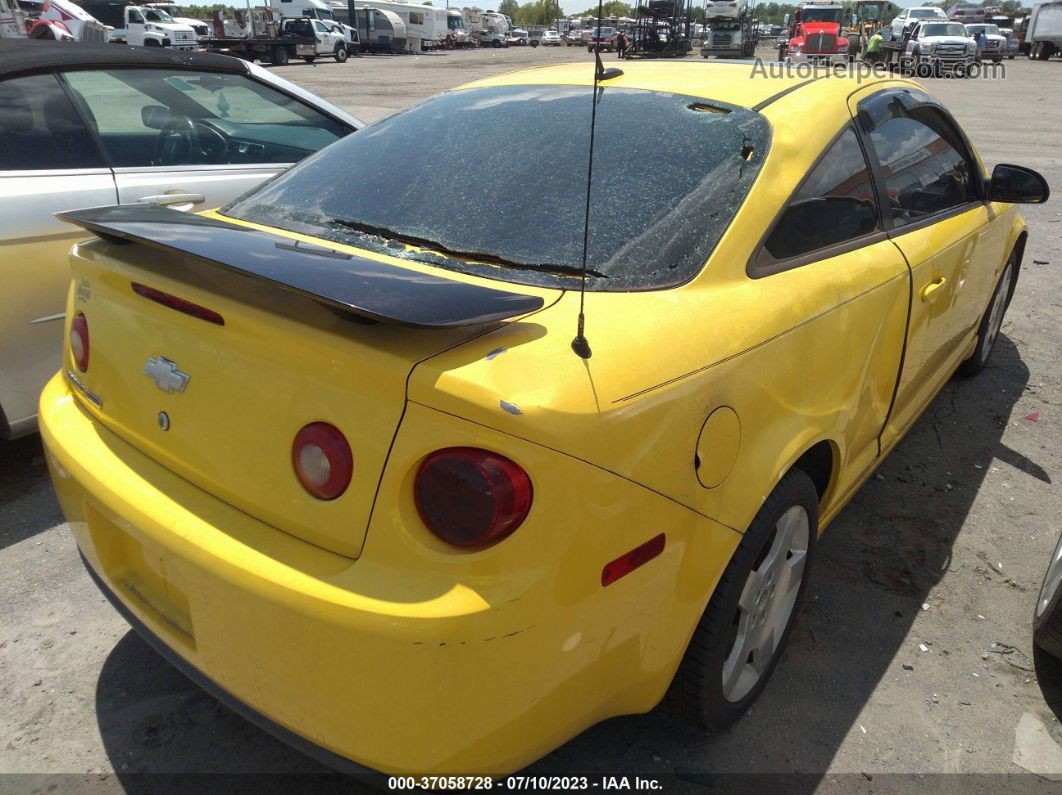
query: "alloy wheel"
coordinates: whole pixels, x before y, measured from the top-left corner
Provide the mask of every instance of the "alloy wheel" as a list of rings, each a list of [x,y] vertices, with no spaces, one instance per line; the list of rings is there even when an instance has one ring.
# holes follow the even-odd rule
[[[734,619],[734,638],[722,670],[723,696],[730,702],[737,702],[750,692],[766,671],[780,644],[793,612],[804,574],[809,544],[810,527],[808,513],[802,505],[793,505],[779,518],[760,558],[746,580]]]

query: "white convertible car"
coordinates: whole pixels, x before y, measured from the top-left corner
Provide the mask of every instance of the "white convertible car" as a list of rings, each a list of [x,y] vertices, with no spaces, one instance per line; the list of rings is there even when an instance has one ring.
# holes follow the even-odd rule
[[[85,231],[55,219],[55,212],[120,203],[149,203],[196,211],[223,205],[295,162],[363,126],[356,118],[254,64],[232,57],[154,49],[9,40],[0,42],[0,317],[0,438],[12,438],[35,430],[38,396],[45,382],[59,369],[64,306],[69,279],[67,253]]]

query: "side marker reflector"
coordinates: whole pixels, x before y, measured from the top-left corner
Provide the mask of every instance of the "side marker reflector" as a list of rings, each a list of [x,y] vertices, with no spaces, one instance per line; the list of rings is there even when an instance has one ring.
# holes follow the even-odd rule
[[[662,553],[665,547],[665,534],[661,533],[647,542],[633,549],[605,565],[602,571],[601,580],[602,586],[607,586],[658,556]]]

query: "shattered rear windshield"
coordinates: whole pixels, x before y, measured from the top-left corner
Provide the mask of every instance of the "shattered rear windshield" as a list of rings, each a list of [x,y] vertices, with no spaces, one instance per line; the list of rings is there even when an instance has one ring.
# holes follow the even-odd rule
[[[225,208],[225,215],[507,282],[571,288],[581,269],[591,113],[591,88],[566,86],[505,86],[450,92],[349,135]],[[656,289],[682,284],[698,273],[740,206],[767,153],[770,136],[768,122],[755,111],[719,102],[652,91],[599,87],[589,220],[587,289],[598,291]]]

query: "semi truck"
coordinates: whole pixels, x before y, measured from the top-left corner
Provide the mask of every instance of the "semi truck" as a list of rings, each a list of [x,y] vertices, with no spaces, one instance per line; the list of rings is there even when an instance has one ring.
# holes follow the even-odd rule
[[[1030,59],[1039,60],[1049,60],[1053,55],[1062,54],[1062,2],[1046,2],[1033,7],[1032,11],[1028,18],[1028,24],[1025,30],[1024,41]]]
[[[45,40],[79,41],[90,43],[107,43],[110,33],[109,29],[81,7],[68,0],[41,0],[35,3],[24,0],[0,0],[0,39],[26,38]]]
[[[702,36],[701,56],[707,58],[712,56],[720,58],[749,58],[753,55],[758,39],[758,33],[752,20],[746,17],[738,19],[708,19],[708,30]]]
[[[183,10],[175,3],[157,2],[145,3],[144,8],[155,8],[160,9],[168,13],[175,23],[180,24],[187,25],[193,28],[198,38],[203,39],[209,37],[211,33],[210,25],[205,21],[185,16]]]
[[[844,9],[841,4],[834,2],[806,2],[799,4],[789,23],[788,37],[779,43],[779,60],[797,63],[818,63],[851,60],[855,55],[849,51],[849,42],[843,31]]]
[[[199,48],[198,38],[195,29],[190,25],[178,23],[164,10],[147,6],[127,4],[121,0],[80,0],[80,6],[100,22],[112,28],[110,35],[111,42],[150,47],[167,47],[180,50],[195,50]]]

